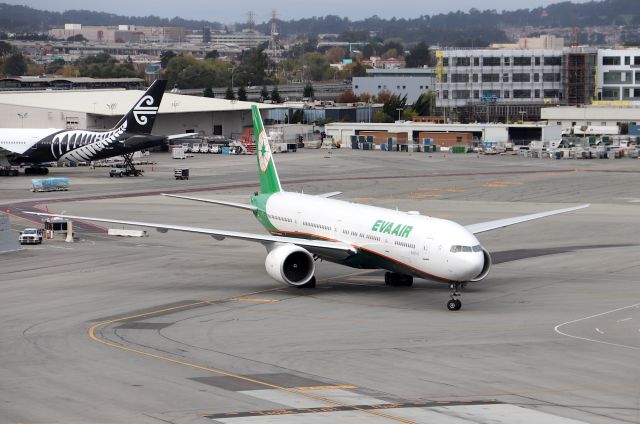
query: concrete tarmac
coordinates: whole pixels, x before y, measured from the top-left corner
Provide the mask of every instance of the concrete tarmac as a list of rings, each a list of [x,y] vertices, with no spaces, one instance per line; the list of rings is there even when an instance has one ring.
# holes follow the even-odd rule
[[[324,262],[317,264],[318,289],[312,290],[284,287],[271,280],[264,270],[265,248],[244,242],[170,232],[139,239],[112,238],[98,232],[78,233],[80,240],[72,244],[51,241],[0,256],[0,344],[0,423],[196,423],[395,422],[482,423],[537,422],[640,423],[640,226],[639,162],[635,160],[561,161],[469,155],[314,150],[274,156],[286,189],[315,193],[343,191],[341,199],[416,211],[466,224],[588,203],[591,208],[479,235],[480,242],[492,252],[495,263],[488,278],[464,290],[462,311],[447,312],[448,286],[418,279],[412,288],[386,287],[382,272],[351,269]],[[245,202],[257,186],[255,157],[210,155],[179,162],[159,153],[143,178],[109,179],[108,169],[58,168],[51,175],[71,177],[73,190],[63,193],[30,193],[26,176],[0,180],[0,208],[10,210],[18,203],[73,214],[179,224],[265,233],[250,212],[162,197],[157,192],[187,192],[199,196]],[[171,170],[177,165],[191,167],[192,180],[174,181]],[[34,224],[14,215],[11,222],[15,231]]]

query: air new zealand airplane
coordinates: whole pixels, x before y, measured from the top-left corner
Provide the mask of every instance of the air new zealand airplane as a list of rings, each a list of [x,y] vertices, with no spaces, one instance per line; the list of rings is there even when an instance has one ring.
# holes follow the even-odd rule
[[[156,80],[127,114],[111,130],[79,130],[10,128],[0,129],[0,175],[17,175],[17,170],[7,167],[25,165],[30,166],[24,170],[26,174],[48,174],[48,169],[41,165],[46,163],[70,161],[75,162],[99,160],[120,155],[127,155],[140,150],[160,145],[168,138],[163,135],[152,135],[151,133],[166,86],[166,80]]]

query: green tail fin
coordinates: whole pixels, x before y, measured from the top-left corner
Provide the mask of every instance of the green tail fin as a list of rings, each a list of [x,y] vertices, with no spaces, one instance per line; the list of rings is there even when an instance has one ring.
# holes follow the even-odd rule
[[[261,193],[273,193],[282,191],[272,154],[268,138],[266,134],[258,107],[256,105],[252,105],[253,126],[259,172],[260,189]]]

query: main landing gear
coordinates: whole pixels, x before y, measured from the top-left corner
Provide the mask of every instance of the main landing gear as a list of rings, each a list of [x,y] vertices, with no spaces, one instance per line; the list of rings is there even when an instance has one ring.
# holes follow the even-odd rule
[[[144,171],[142,170],[138,170],[135,166],[133,162],[133,153],[130,153],[122,155],[124,160],[125,167],[125,171],[126,175],[138,177],[138,176],[142,176]]]
[[[447,303],[447,309],[451,311],[457,311],[461,309],[462,304],[460,299],[457,298],[461,296],[460,289],[464,287],[465,283],[453,283],[450,285],[451,291],[451,299]]]
[[[389,272],[385,272],[385,284],[389,286],[401,286],[408,287],[412,286],[413,282],[413,277],[409,275],[406,275]]]

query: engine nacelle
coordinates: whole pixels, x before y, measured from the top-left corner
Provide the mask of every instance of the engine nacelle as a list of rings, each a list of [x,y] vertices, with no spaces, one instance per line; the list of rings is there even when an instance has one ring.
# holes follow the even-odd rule
[[[477,282],[482,280],[489,274],[492,263],[492,261],[491,257],[489,253],[486,249],[482,248],[484,260],[484,264],[480,274],[470,281],[475,282]]]
[[[265,261],[266,272],[274,279],[282,283],[294,286],[300,286],[305,284],[311,280],[314,275],[315,269],[315,264],[312,254],[305,249],[292,244],[282,244],[272,249],[268,254]]]

